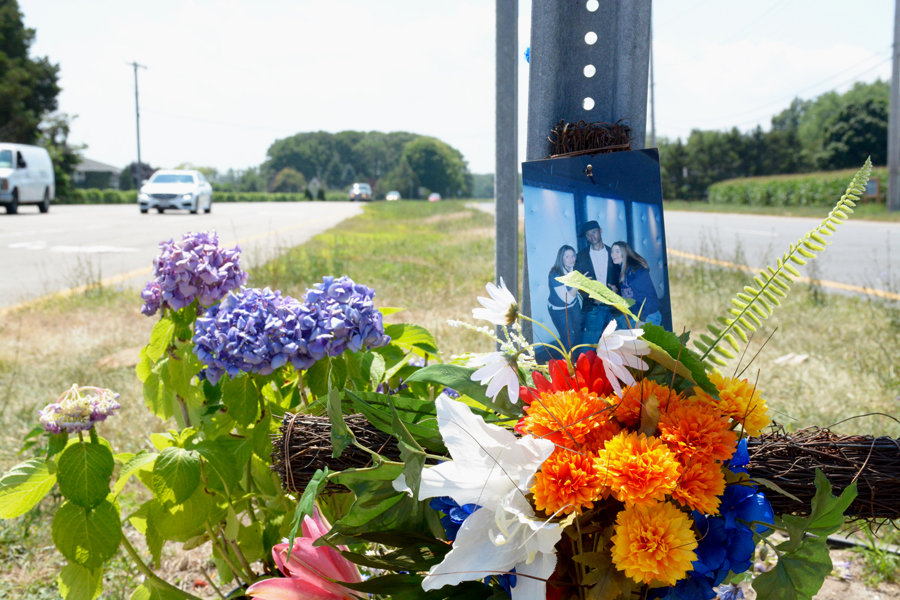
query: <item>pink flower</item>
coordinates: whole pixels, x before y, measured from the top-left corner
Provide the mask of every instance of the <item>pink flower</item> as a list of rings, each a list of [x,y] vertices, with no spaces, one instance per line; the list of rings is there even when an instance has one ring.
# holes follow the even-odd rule
[[[330,530],[330,525],[320,513],[317,507],[312,516],[305,516],[302,525],[303,536],[296,539],[288,561],[288,544],[284,543],[273,546],[273,557],[277,566],[285,577],[268,579],[256,582],[247,589],[246,595],[262,600],[354,600],[355,596],[351,590],[328,579],[351,583],[361,582],[362,578],[357,567],[334,549],[328,546],[314,547],[313,542]]]

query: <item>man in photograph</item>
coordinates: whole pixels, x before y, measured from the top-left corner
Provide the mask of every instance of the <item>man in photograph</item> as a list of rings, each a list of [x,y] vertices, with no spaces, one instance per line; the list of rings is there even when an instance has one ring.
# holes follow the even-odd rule
[[[619,267],[612,262],[610,246],[604,245],[602,238],[602,229],[597,221],[592,220],[583,224],[579,236],[586,238],[589,245],[578,252],[574,269],[589,278],[603,283],[611,290],[618,292],[617,285],[619,278]],[[598,302],[590,298],[586,293],[582,292],[583,303],[582,314],[582,344],[597,345],[605,327],[614,317],[609,306]]]

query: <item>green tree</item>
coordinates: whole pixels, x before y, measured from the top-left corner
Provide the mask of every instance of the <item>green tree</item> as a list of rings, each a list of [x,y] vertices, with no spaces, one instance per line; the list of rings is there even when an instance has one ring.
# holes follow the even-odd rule
[[[397,166],[385,177],[380,180],[376,187],[386,193],[387,191],[396,190],[400,192],[401,196],[407,199],[416,199],[420,182],[418,177],[405,159],[401,158]]]
[[[307,182],[303,174],[289,167],[285,167],[275,175],[269,187],[269,192],[282,193],[300,193],[306,190],[307,186]]]
[[[404,148],[402,158],[409,166],[419,180],[420,185],[432,192],[437,192],[446,197],[471,196],[471,180],[466,163],[460,153],[446,144],[434,138],[420,138],[407,144]]]
[[[33,59],[29,57],[29,50],[35,36],[35,30],[24,26],[22,14],[16,0],[0,0],[0,140],[34,145],[41,137],[40,124],[46,115],[58,108],[57,97],[60,91],[58,84],[59,66],[50,63],[46,57]]]
[[[71,195],[73,187],[72,178],[75,168],[83,159],[82,152],[87,146],[70,144],[68,140],[71,122],[76,117],[61,113],[56,113],[48,116],[40,126],[40,145],[47,149],[54,167],[55,192],[56,198],[67,198]]]
[[[119,179],[119,189],[124,190],[129,190],[136,189],[136,184],[137,162],[133,161],[120,172]],[[141,174],[140,178],[141,182],[150,178],[157,169],[152,167],[150,164],[141,162]]]

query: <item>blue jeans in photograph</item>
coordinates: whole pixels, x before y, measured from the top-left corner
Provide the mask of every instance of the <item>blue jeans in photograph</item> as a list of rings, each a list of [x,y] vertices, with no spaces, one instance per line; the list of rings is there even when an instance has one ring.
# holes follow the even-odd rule
[[[560,340],[566,353],[570,353],[572,348],[580,344],[582,339],[582,310],[579,302],[574,302],[572,305],[564,309],[559,309],[548,305],[548,310]],[[556,357],[554,352],[554,358],[564,358],[562,357]]]
[[[606,326],[612,319],[609,306],[594,304],[591,310],[582,312],[582,336],[581,343],[596,346]],[[576,358],[591,348],[580,348],[576,353]]]

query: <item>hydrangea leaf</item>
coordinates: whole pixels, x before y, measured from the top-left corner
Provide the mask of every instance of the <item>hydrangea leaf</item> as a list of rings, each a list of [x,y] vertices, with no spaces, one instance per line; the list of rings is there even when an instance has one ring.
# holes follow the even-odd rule
[[[211,522],[217,522],[224,514],[225,508],[217,505],[213,496],[206,492],[202,486],[196,490],[192,496],[180,504],[162,503],[156,500],[152,502],[149,518],[156,527],[163,539],[180,542],[184,542],[203,531],[207,520]]]
[[[61,506],[54,517],[52,525],[52,538],[56,546],[67,560],[88,568],[100,568],[106,560],[114,556],[121,540],[121,529],[118,510],[111,502],[105,500],[92,509],[86,509],[67,501]]]
[[[431,333],[426,329],[418,325],[402,323],[403,324],[393,324],[385,326],[385,334],[391,337],[391,343],[407,351],[414,351],[418,350],[420,354],[426,354],[439,361],[441,360],[438,350],[436,341]]]
[[[263,542],[263,524],[260,522],[253,522],[247,525],[240,524],[237,540],[237,543],[245,557],[251,563],[262,559],[265,553],[265,548]]]
[[[343,357],[339,356],[320,360],[315,363],[307,372],[307,383],[312,393],[319,398],[327,396],[329,388],[335,388],[342,389],[346,381],[348,373],[348,369]],[[329,384],[329,375],[330,373],[331,379]]]
[[[238,423],[245,426],[249,425],[257,419],[259,414],[259,393],[251,377],[247,375],[241,375],[234,379],[228,378],[222,386],[222,402],[226,407],[229,415]]]
[[[148,470],[152,472],[153,466],[159,453],[153,453],[142,450],[124,464],[119,473],[118,478],[113,487],[113,494],[118,495],[122,490],[129,479],[133,475],[139,470]]]
[[[202,392],[190,382],[200,372],[202,365],[200,361],[192,350],[192,345],[189,343],[182,343],[177,349],[174,357],[170,357],[168,363],[169,381],[171,385],[178,394],[184,398],[190,398]],[[202,397],[200,401],[202,404]]]
[[[60,594],[65,600],[95,600],[102,591],[102,568],[96,568],[90,569],[74,563],[69,563],[61,568],[57,581]]]
[[[153,362],[150,358],[148,352],[149,346],[144,346],[139,353],[139,360],[135,368],[136,375],[141,382],[144,382],[151,374],[153,366]]]
[[[68,432],[65,430],[58,434],[49,434],[48,454],[47,459],[51,458],[66,448],[68,443]]]
[[[833,566],[824,538],[815,538],[809,537],[804,539],[796,550],[781,555],[773,569],[758,576],[752,583],[758,597],[768,600],[811,600],[818,592]]]
[[[98,443],[83,443],[79,442],[69,446],[59,457],[57,474],[60,493],[77,506],[89,509],[101,503],[109,493],[109,483],[115,467],[115,461],[109,448]]]
[[[614,307],[624,314],[634,317],[626,300],[608,288],[605,284],[591,279],[577,271],[572,271],[564,275],[555,279],[569,287],[574,287],[586,293],[593,299],[604,304]]]
[[[145,404],[152,414],[165,421],[173,416],[173,412],[174,392],[166,387],[162,382],[158,373],[154,370],[143,383],[143,395]]]
[[[164,356],[168,348],[172,341],[176,326],[174,321],[169,317],[164,317],[155,324],[151,332],[150,341],[146,348],[149,359],[153,361],[157,361]]]
[[[57,478],[56,474],[57,470],[54,462],[38,458],[34,458],[17,465],[0,478],[0,518],[9,519],[19,516],[29,511],[41,501],[52,488]]]
[[[183,600],[184,596],[174,591],[158,585],[151,581],[149,581],[136,588],[128,600]]]
[[[205,440],[192,447],[202,458],[205,462],[204,469],[210,489],[223,489],[228,495],[240,479],[241,474],[236,457],[231,450],[232,446],[227,439],[225,440],[215,439],[217,440]]]
[[[175,447],[168,447],[163,450],[156,459],[153,470],[153,482],[156,497],[163,503],[169,502],[179,504],[190,498],[200,483],[201,463],[199,453]]]

